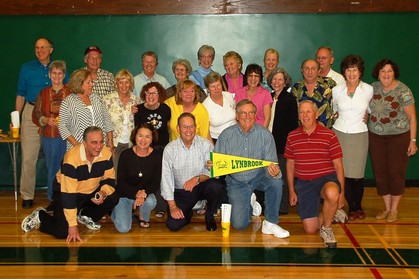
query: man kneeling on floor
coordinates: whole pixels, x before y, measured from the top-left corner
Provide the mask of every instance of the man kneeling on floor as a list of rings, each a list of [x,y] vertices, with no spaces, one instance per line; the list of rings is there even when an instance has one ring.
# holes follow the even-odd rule
[[[289,232],[278,225],[279,217],[279,209],[283,185],[281,170],[277,164],[272,163],[267,167],[261,168],[230,174],[226,178],[228,198],[232,208],[231,216],[232,226],[236,229],[241,230],[247,228],[251,221],[251,215],[260,215],[260,205],[257,203],[253,192],[257,190],[264,192],[265,202],[265,219],[262,224],[262,233],[273,235],[279,238],[285,238],[290,236]],[[264,127],[256,123],[257,108],[255,104],[248,99],[244,99],[237,103],[236,108],[236,116],[237,124],[226,128],[220,135],[216,143],[214,152],[237,156],[274,162],[278,162],[274,139],[271,133]]]
[[[206,164],[210,157],[210,153],[213,148],[212,144],[206,139],[196,135],[197,126],[194,114],[185,112],[179,116],[178,120],[177,131],[181,134],[179,138],[169,143],[165,148],[163,154],[161,189],[161,195],[168,203],[170,213],[167,219],[167,227],[172,231],[177,231],[190,223],[192,215],[192,210],[197,201],[202,200],[207,200],[207,208],[205,218],[207,231],[215,231],[217,227],[214,216],[220,203],[223,186],[217,179],[210,178],[210,174]]]
[[[315,103],[308,100],[299,103],[299,119],[302,126],[289,133],[286,144],[284,156],[287,160],[287,174],[289,189],[289,198],[291,207],[298,204],[297,212],[302,220],[305,231],[310,234],[315,234],[320,228],[320,236],[323,240],[326,247],[331,248],[335,248],[337,243],[331,226],[334,218],[340,221],[345,221],[346,215],[342,218],[337,218],[338,213],[343,211],[337,208],[343,207],[344,201],[344,175],[342,159],[342,150],[336,135],[333,131],[323,126],[316,121],[319,114],[318,109]],[[322,200],[323,204],[320,215],[319,212]]]
[[[60,192],[57,196],[56,205],[53,216],[49,215],[44,208],[38,208],[30,215],[24,219],[21,226],[23,231],[28,232],[35,228],[39,228],[41,232],[49,234],[61,239],[67,239],[67,242],[71,242],[82,241],[78,228],[78,223],[84,224],[89,230],[99,230],[101,226],[98,221],[111,210],[115,207],[119,200],[114,188],[115,184],[115,173],[112,158],[112,153],[108,147],[104,148],[103,135],[103,131],[98,127],[93,126],[88,128],[84,131],[83,138],[83,143],[75,146],[68,150],[64,157],[60,172],[57,173],[57,181]]]

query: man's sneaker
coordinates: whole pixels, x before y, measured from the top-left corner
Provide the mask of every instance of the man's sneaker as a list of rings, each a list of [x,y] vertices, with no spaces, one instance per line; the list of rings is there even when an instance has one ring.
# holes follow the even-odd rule
[[[335,214],[333,221],[333,222],[338,223],[346,223],[348,219],[348,217],[346,213],[343,209],[338,209]]]
[[[256,201],[256,195],[253,193],[252,192],[251,199],[251,203],[250,201],[253,210],[252,212],[253,216],[260,216],[262,212],[262,208],[260,204]]]
[[[34,229],[38,229],[40,225],[39,213],[41,210],[45,211],[45,209],[41,207],[39,207],[36,209],[22,221],[21,226],[22,230],[26,232],[28,232]]]
[[[330,228],[325,227],[322,225],[320,229],[320,236],[323,240],[324,241],[324,245],[329,248],[336,248],[337,246],[337,242],[334,235],[333,230],[330,226]]]
[[[273,234],[275,237],[280,238],[286,238],[290,235],[288,231],[283,229],[278,225],[267,221],[268,220],[264,220],[262,224],[262,233],[265,234]]]
[[[93,230],[98,230],[102,227],[101,226],[99,223],[95,223],[92,219],[92,218],[87,216],[81,215],[79,214],[77,218],[78,222],[86,226],[88,229]]]

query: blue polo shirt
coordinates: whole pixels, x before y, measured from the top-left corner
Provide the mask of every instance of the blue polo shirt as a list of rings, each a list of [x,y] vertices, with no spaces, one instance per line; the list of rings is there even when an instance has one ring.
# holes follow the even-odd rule
[[[38,95],[40,91],[46,87],[51,85],[51,81],[48,75],[49,69],[49,64],[45,66],[37,60],[33,60],[22,65],[19,75],[17,91],[17,96],[23,96],[27,102],[35,102]]]

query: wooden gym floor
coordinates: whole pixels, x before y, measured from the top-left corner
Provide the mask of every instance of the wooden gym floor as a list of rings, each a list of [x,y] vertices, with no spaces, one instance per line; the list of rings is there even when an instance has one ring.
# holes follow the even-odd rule
[[[0,278],[178,278],[308,278],[313,276],[317,278],[419,278],[419,188],[407,188],[401,203],[398,222],[389,224],[384,221],[377,221],[373,216],[382,209],[382,200],[376,195],[375,188],[366,188],[363,203],[367,218],[347,223],[333,225],[338,244],[338,249],[325,249],[319,235],[306,235],[294,207],[289,214],[280,217],[280,225],[291,232],[291,236],[286,239],[278,239],[270,235],[263,235],[260,230],[262,218],[254,218],[250,227],[243,231],[231,230],[229,238],[222,238],[220,226],[216,232],[206,232],[203,217],[195,216],[191,224],[178,232],[170,232],[166,227],[163,219],[156,219],[153,214],[150,228],[144,229],[134,223],[132,231],[126,234],[121,234],[116,231],[110,218],[102,220],[102,229],[97,232],[92,232],[80,226],[84,242],[76,245],[67,245],[64,240],[59,240],[35,230],[26,234],[20,229],[21,220],[33,210],[24,210],[14,202],[14,194],[10,191],[2,191],[0,197],[0,229]],[[42,191],[37,193],[34,208],[47,205],[46,194]]]

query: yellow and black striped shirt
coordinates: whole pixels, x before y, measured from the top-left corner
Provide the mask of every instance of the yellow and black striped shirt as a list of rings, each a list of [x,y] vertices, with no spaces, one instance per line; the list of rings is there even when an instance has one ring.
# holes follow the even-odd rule
[[[112,158],[112,152],[106,147],[103,148],[99,156],[95,157],[92,163],[87,160],[86,156],[86,152],[83,144],[79,144],[73,147],[65,154],[61,168],[61,169],[57,174],[57,180],[60,185],[64,212],[67,220],[70,227],[77,225],[77,195],[82,194],[90,195],[99,188],[110,196],[115,190],[115,173]]]

